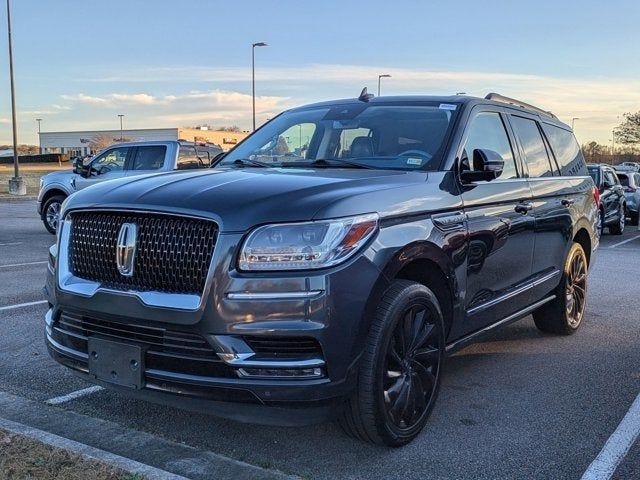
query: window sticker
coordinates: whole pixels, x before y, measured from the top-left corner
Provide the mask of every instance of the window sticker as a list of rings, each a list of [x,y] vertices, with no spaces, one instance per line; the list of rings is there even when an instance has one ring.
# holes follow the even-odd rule
[[[440,109],[447,110],[456,110],[457,106],[458,105],[453,104],[449,104],[441,103],[439,106]]]
[[[412,165],[421,166],[423,162],[422,158],[412,157],[408,157],[406,161],[407,165]]]

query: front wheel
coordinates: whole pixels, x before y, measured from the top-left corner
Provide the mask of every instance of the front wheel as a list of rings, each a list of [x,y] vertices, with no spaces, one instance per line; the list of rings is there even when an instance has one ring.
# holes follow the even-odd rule
[[[567,256],[560,285],[555,290],[555,299],[544,305],[537,310],[533,312],[533,318],[538,329],[545,332],[566,335],[573,334],[581,325],[584,315],[586,303],[588,266],[586,255],[581,245],[574,242]]]
[[[434,405],[439,388],[445,349],[445,334],[444,321],[438,300],[432,291],[419,283],[403,280],[395,280],[383,296],[371,326],[359,371],[356,390],[347,403],[339,422],[345,432],[363,441],[395,447],[405,445],[415,438],[425,425]]]
[[[41,217],[45,227],[50,233],[55,235],[57,230],[62,203],[65,199],[65,197],[61,195],[55,195],[48,199],[44,204]]]

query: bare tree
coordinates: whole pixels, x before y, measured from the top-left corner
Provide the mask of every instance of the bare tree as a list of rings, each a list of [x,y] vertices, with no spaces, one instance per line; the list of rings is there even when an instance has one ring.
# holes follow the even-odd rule
[[[234,125],[230,126],[224,126],[217,128],[217,131],[232,132],[239,132],[242,130],[237,125]]]
[[[89,145],[91,150],[95,152],[102,150],[110,146],[116,142],[111,135],[103,134],[97,134],[91,138]]]

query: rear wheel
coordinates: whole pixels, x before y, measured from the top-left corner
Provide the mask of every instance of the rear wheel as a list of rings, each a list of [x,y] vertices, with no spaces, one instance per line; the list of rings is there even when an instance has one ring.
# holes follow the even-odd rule
[[[566,335],[573,334],[581,325],[585,310],[586,302],[588,266],[585,251],[579,243],[573,243],[566,260],[561,281],[555,292],[555,299],[541,307],[533,313],[534,322],[539,329],[545,332]]]
[[[44,204],[41,217],[45,227],[51,234],[55,234],[58,226],[61,206],[66,197],[60,195],[55,195],[48,199]]]
[[[621,206],[619,212],[619,218],[616,223],[609,226],[609,230],[611,234],[618,235],[622,235],[624,231],[625,227],[626,215],[626,210],[624,206]]]
[[[416,437],[425,425],[435,402],[439,388],[445,348],[445,334],[443,318],[438,300],[432,291],[419,283],[403,280],[396,280],[383,296],[371,327],[359,372],[356,390],[347,403],[338,423],[349,434],[364,441],[396,447],[406,444]]]

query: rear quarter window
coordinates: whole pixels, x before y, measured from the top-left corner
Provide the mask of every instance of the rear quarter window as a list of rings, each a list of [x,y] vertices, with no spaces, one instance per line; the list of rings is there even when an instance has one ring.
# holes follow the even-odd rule
[[[549,142],[554,155],[560,168],[561,176],[585,176],[591,173],[587,170],[585,161],[580,148],[572,132],[551,124],[543,123],[543,130]]]

